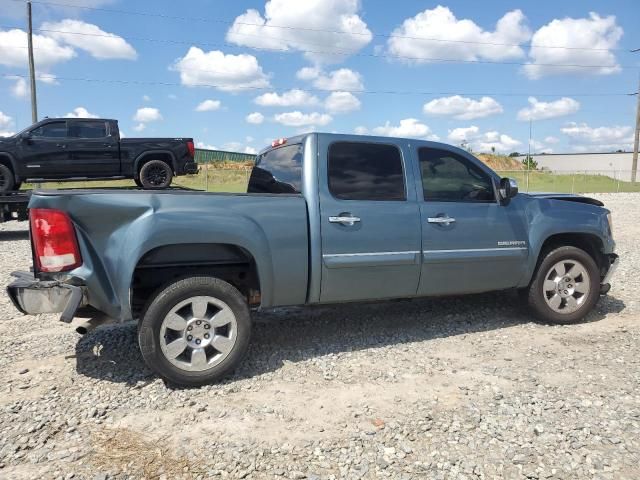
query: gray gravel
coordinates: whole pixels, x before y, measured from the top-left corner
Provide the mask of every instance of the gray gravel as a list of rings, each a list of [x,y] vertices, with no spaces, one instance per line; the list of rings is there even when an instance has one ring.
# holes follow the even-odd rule
[[[221,384],[198,389],[168,389],[145,368],[136,345],[134,324],[105,326],[82,338],[54,316],[23,317],[0,295],[0,478],[248,478],[330,479],[389,478],[432,478],[635,479],[640,477],[640,252],[636,246],[640,233],[640,194],[599,195],[614,213],[614,231],[622,260],[611,292],[584,323],[563,328],[536,324],[511,293],[444,299],[402,301],[337,308],[286,309],[257,315],[253,343],[247,360],[235,376]],[[0,281],[8,283],[10,270],[29,268],[30,256],[25,223],[0,224]]]

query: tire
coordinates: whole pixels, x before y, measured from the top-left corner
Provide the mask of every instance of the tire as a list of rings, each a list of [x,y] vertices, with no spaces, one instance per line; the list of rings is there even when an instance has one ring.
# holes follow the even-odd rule
[[[563,246],[547,252],[538,267],[528,290],[528,304],[539,318],[547,322],[557,324],[572,324],[581,321],[593,308],[598,301],[600,288],[600,279],[599,270],[595,261],[589,254],[578,248],[570,246]]]
[[[141,185],[145,189],[164,189],[170,186],[173,176],[173,172],[171,166],[164,161],[160,160],[150,160],[141,167],[139,177]]]
[[[151,301],[140,322],[138,330],[138,339],[142,355],[147,366],[170,384],[189,387],[200,386],[218,381],[233,371],[244,357],[249,345],[251,326],[248,304],[242,294],[233,286],[217,278],[202,276],[195,276],[182,279],[160,290]]]
[[[140,188],[144,188],[142,183],[139,178],[134,178],[134,181],[136,185]]]
[[[7,193],[13,191],[15,187],[15,181],[13,173],[10,168],[3,164],[0,164],[0,193]]]

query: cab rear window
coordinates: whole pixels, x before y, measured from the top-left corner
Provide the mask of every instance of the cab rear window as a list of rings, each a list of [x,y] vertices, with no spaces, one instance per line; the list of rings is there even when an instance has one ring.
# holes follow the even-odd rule
[[[291,194],[301,193],[303,152],[303,146],[300,144],[292,144],[270,150],[259,156],[250,176],[247,193]]]

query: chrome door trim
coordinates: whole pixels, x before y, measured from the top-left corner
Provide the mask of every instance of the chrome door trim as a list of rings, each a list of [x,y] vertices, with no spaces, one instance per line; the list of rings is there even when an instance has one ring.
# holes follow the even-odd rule
[[[499,247],[495,248],[486,248],[464,249],[452,249],[430,250],[424,250],[423,253],[426,254],[448,253],[467,252],[477,252],[500,251],[528,250],[528,247]]]
[[[324,263],[327,268],[342,268],[355,267],[378,266],[410,265],[419,263],[419,256],[421,252],[417,250],[415,251],[379,252],[336,253],[338,254],[323,254],[323,259]]]

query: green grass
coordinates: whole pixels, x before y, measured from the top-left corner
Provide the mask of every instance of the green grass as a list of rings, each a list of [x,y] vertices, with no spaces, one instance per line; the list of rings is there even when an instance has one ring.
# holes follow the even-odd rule
[[[536,171],[529,172],[523,171],[497,171],[498,174],[516,179],[522,192],[530,191],[568,193],[600,193],[623,192],[640,192],[640,182],[633,183],[624,181],[618,181],[608,176],[596,174],[558,174]],[[248,182],[249,170],[240,168],[210,168],[204,169],[197,175],[180,176],[174,179],[173,185],[202,190],[207,186],[207,191],[214,192],[227,192],[234,193],[245,192]],[[133,180],[113,180],[111,181],[50,182],[42,184],[42,188],[53,189],[78,188],[123,187],[135,187]],[[22,189],[30,189],[35,186],[29,184],[24,184]],[[208,171],[208,181],[204,175]]]
[[[619,180],[601,174],[559,174],[535,171],[531,172],[521,171],[507,171],[503,172],[497,171],[500,175],[516,179],[518,183],[520,191],[525,192],[527,191],[567,193],[601,193],[624,192],[640,192],[640,182],[633,183]]]

